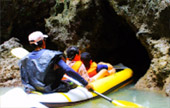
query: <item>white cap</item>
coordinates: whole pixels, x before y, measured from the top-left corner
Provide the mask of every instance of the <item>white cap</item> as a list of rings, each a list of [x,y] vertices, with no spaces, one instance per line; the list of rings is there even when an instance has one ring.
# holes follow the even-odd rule
[[[37,42],[42,41],[40,40],[44,40],[43,39],[48,37],[48,35],[46,35],[39,31],[36,31],[32,33],[28,36],[28,39],[30,43],[30,44],[34,44],[37,45]]]

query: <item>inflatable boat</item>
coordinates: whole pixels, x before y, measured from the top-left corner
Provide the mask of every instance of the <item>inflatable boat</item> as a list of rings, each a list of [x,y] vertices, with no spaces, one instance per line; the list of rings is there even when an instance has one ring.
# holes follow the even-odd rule
[[[35,107],[45,108],[52,107],[58,107],[78,104],[78,103],[89,100],[98,96],[94,93],[89,91],[85,88],[81,86],[77,86],[76,88],[72,89],[68,92],[60,92],[45,94],[43,94],[39,92],[35,92],[31,94],[28,94],[24,92],[23,88],[20,87],[14,88],[10,90],[2,96],[1,95],[0,100],[1,102],[0,107],[4,108],[5,107],[11,108],[14,107],[22,107],[26,108]],[[132,82],[132,78],[133,72],[130,68],[126,68],[122,70],[115,73],[115,74],[105,77],[94,82],[92,84],[94,88],[94,90],[100,93],[104,93],[105,94],[114,90],[116,90]]]
[[[45,94],[42,94],[38,92],[33,93],[28,95],[28,97],[47,106],[47,107],[51,107],[64,106],[79,103],[83,101],[85,101],[93,98],[97,96],[97,95],[92,92],[89,91],[85,88],[81,86],[79,86],[74,89],[73,89],[68,92],[61,92]],[[112,91],[128,84],[131,82],[132,82],[132,78],[133,72],[130,68],[126,68],[120,71],[115,73],[115,74],[105,77],[94,82],[92,84],[94,88],[94,90],[100,93],[109,93],[107,92]]]
[[[87,89],[81,86],[79,86],[67,92],[60,92],[45,94],[40,93],[35,91],[35,92],[31,94],[26,94],[22,89],[22,93],[24,98],[34,101],[34,103],[32,106],[32,107],[36,107],[36,105],[44,105],[48,107],[55,107],[69,105],[78,103],[97,97],[97,95],[93,92],[88,91]],[[116,70],[117,71],[116,73],[98,80],[91,83],[93,85],[94,91],[104,94],[122,87],[132,82],[133,71],[129,68],[121,64],[122,65],[117,65],[113,67],[116,69],[121,69],[120,71]],[[24,53],[23,56],[19,57],[20,58],[21,58],[26,55],[27,53],[28,55],[28,51],[27,51],[22,48],[17,48],[13,50],[12,49],[12,54],[16,56],[21,55],[21,52]],[[18,89],[15,89],[10,92],[11,94],[13,93],[18,94],[21,89],[17,88]],[[4,97],[5,98],[8,96]]]

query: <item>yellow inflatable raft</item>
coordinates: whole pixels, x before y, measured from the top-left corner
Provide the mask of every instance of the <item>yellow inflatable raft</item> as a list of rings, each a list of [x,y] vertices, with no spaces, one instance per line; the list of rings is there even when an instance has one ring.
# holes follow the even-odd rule
[[[96,97],[97,95],[89,91],[86,88],[79,86],[77,88],[73,89],[68,92],[64,93],[63,92],[59,93],[59,92],[56,93],[42,94],[38,92],[32,93],[33,94],[28,94],[27,93],[26,98],[30,98],[29,99],[37,102],[38,103],[42,103],[49,107],[54,107],[61,106],[65,105],[78,103],[82,101],[83,101]],[[119,69],[123,66],[123,68],[122,70],[117,72],[114,74],[103,78],[92,83],[94,90],[100,93],[105,93],[109,91],[117,89],[125,85],[126,85],[132,81],[132,79],[133,71],[129,68],[122,65],[121,66],[119,65],[120,66]],[[22,48],[16,48],[11,51],[11,53],[14,55],[19,58],[21,58],[27,54],[28,54],[28,51]],[[18,88],[13,90],[9,93],[18,93],[17,91],[21,89],[22,88],[18,89]],[[24,96],[26,94],[25,92]],[[19,55],[21,56],[18,56]]]
[[[86,88],[79,86],[77,88],[73,89],[66,93],[57,93],[43,94],[37,93],[33,94],[29,94],[29,98],[32,98],[37,101],[44,104],[49,107],[63,106],[77,103],[93,98],[97,96],[97,95],[93,93],[88,91]],[[94,82],[91,84],[94,86],[94,90],[100,93],[106,93],[106,92],[114,90],[119,88],[125,85],[126,85],[132,81],[132,78],[133,72],[130,68],[126,68],[114,74],[101,79]]]

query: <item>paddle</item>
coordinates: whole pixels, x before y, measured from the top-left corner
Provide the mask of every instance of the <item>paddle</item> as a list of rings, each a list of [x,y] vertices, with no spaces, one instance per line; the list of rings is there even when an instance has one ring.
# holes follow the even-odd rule
[[[124,69],[129,67],[125,66],[121,63],[118,64],[113,66],[115,69]]]
[[[12,55],[13,55],[20,59],[27,55],[29,52],[25,49],[21,47],[18,47],[11,50]]]
[[[134,107],[142,108],[142,106],[138,104],[136,104],[132,102],[121,100],[114,100],[98,92],[94,90],[89,90],[92,92],[96,94],[101,97],[110,102],[116,106],[123,107],[136,108]],[[82,84],[79,83],[79,82],[68,76],[64,75],[64,77],[68,79],[78,85],[83,87]]]
[[[135,107],[142,107],[142,106],[131,102],[120,100],[114,100],[102,94],[97,92],[97,91],[92,90],[92,92],[105,99],[115,105],[121,107],[132,107],[130,108]],[[27,50],[21,47],[17,48],[15,48],[11,50],[11,53],[15,56],[21,59],[22,58],[29,53]],[[79,82],[68,76],[64,75],[64,77],[65,77],[71,81],[78,85],[81,85]],[[120,69],[121,66],[116,67],[118,68],[119,67]]]

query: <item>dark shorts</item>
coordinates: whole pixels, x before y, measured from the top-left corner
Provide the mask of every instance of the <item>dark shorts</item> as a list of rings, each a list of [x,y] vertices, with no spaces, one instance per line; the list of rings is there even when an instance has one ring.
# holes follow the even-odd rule
[[[54,89],[53,88],[53,92],[68,92],[68,91],[77,87],[77,85],[72,82],[68,80],[62,80],[58,87]]]

